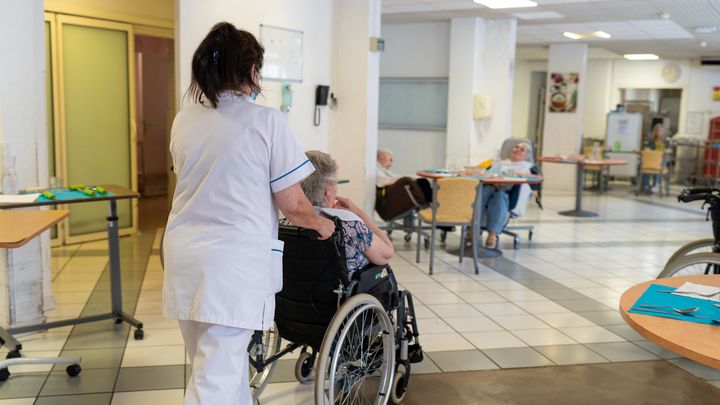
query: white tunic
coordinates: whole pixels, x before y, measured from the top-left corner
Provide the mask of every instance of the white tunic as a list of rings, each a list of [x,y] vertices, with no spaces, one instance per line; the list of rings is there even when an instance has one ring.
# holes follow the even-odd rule
[[[246,96],[223,92],[216,109],[197,104],[184,109],[176,116],[172,129],[170,146],[177,183],[164,241],[165,275],[163,291],[163,313],[169,319],[190,320],[248,329],[267,329],[274,318],[274,294],[282,288],[282,257],[283,243],[277,239],[278,212],[272,194],[299,182],[315,170],[297,144],[282,113],[276,110],[256,105]]]

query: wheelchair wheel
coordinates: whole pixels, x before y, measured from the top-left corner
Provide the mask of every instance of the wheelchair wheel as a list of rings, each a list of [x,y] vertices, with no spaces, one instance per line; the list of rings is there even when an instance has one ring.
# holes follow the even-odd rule
[[[714,253],[695,253],[677,259],[667,265],[665,269],[658,275],[658,278],[677,276],[685,276],[711,274],[720,274],[720,254]]]
[[[397,369],[394,376],[391,391],[390,401],[394,404],[400,404],[404,400],[407,388],[409,377],[409,370],[406,370],[404,366],[400,365]]]
[[[297,381],[303,384],[307,383],[312,381],[312,374],[314,363],[314,356],[306,351],[302,351],[296,362],[295,367],[295,377]]]
[[[707,252],[705,253],[713,252],[713,248],[715,244],[715,240],[712,238],[708,238],[706,239],[702,239],[690,242],[686,244],[680,248],[670,257],[666,263],[665,268],[667,268],[672,262],[681,257],[696,253],[700,253]]]
[[[370,404],[385,405],[388,401],[392,383],[395,359],[395,347],[393,325],[386,311],[377,299],[368,294],[359,294],[350,298],[339,308],[325,334],[319,356],[315,384],[315,404]]]
[[[249,370],[249,382],[254,402],[258,399],[269,382],[275,367],[276,363],[274,362],[265,366],[261,372],[256,369],[250,363]],[[277,327],[273,324],[269,330],[263,333],[262,342],[262,357],[263,361],[279,352],[282,340],[277,330]],[[257,345],[253,345],[249,350],[249,355],[255,359],[255,354],[258,349]]]

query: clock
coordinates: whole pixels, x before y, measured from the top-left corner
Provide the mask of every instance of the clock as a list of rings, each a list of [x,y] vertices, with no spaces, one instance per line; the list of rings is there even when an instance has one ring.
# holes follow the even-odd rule
[[[681,74],[681,67],[676,63],[667,63],[663,65],[661,72],[661,76],[664,81],[668,83],[672,83],[676,82],[679,78]]]

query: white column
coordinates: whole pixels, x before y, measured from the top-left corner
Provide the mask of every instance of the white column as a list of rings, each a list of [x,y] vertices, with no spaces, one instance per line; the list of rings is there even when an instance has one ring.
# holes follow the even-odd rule
[[[42,0],[10,0],[0,2],[0,53],[3,61],[0,65],[0,140],[15,158],[19,188],[47,185],[47,159],[45,73],[44,5]],[[42,320],[43,303],[50,298],[49,238],[46,234],[23,247],[9,251],[0,249],[0,324],[18,325],[38,322]]]
[[[486,20],[470,17],[453,19],[451,23],[447,146],[447,164],[459,167],[494,157],[505,139],[510,138],[516,35],[516,23],[515,19],[503,20]],[[488,96],[492,103],[492,112],[490,117],[480,120],[473,120],[473,96],[476,94]]]
[[[555,44],[550,46],[548,65],[548,90],[552,85],[552,73],[575,73],[579,74],[577,89],[577,109],[573,112],[553,112],[549,110],[550,100],[550,90],[546,95],[546,109],[543,137],[542,154],[547,156],[575,154],[581,152],[581,144],[583,125],[586,74],[587,54],[587,44]],[[554,164],[543,164],[543,175],[545,179],[544,187],[548,189],[565,190],[575,190],[576,169],[574,166]]]
[[[378,123],[379,63],[380,53],[370,52],[370,37],[380,37],[381,13],[380,0],[336,0],[335,4],[333,58],[334,62],[332,91],[338,99],[337,106],[330,116],[329,150],[340,166],[340,176],[350,179],[350,184],[342,185],[339,192],[349,197],[370,214],[373,210],[375,191],[375,177]]]

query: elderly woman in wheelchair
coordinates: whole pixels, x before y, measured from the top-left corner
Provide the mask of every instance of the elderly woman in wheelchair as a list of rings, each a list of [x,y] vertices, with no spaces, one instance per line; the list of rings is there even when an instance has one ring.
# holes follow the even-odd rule
[[[347,403],[352,404],[373,404],[398,403],[404,398],[410,375],[410,364],[423,361],[411,293],[399,290],[392,270],[387,264],[393,252],[389,239],[366,215],[349,200],[336,196],[336,164],[328,155],[321,152],[307,152],[308,157],[317,170],[301,184],[310,201],[335,222],[337,230],[329,240],[319,241],[313,231],[295,227],[286,222],[281,222],[279,237],[284,241],[283,266],[283,289],[276,296],[275,326],[267,332],[257,331],[248,349],[251,366],[251,386],[256,399],[269,381],[277,358],[299,348],[300,352],[295,368],[296,379],[301,382],[315,381],[315,404]],[[290,343],[281,349],[281,338]]]

